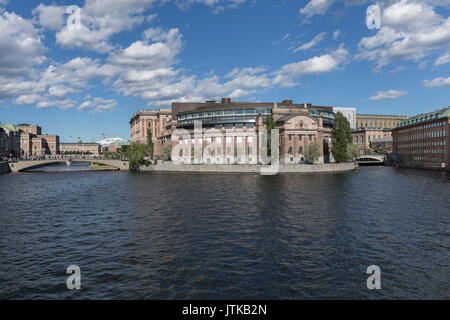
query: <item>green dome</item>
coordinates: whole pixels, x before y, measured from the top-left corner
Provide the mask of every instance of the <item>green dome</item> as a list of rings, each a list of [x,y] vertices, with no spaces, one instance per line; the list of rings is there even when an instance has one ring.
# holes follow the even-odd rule
[[[12,132],[16,132],[19,131],[19,128],[12,124],[7,124],[9,123],[0,125],[2,127],[7,130]]]

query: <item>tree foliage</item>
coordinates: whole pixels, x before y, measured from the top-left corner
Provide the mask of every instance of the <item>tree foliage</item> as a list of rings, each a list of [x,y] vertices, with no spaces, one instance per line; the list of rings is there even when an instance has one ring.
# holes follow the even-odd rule
[[[314,142],[309,144],[304,153],[305,159],[308,163],[313,163],[317,161],[318,161],[319,158],[321,153],[320,152],[320,146],[318,143]]]
[[[170,161],[171,159],[171,155],[172,151],[171,147],[167,146],[163,147],[163,160],[166,161]]]
[[[144,165],[148,166],[152,163],[145,158],[149,157],[149,151],[148,146],[143,144],[134,143],[128,148],[127,148],[124,154],[125,156],[129,161],[129,165],[130,169],[134,170],[138,170],[140,166]]]
[[[355,161],[358,157],[358,151],[357,146],[353,143],[351,143],[347,145],[347,159],[353,161]]]
[[[153,159],[154,153],[154,145],[153,141],[152,132],[151,128],[147,128],[147,143],[149,151],[149,155],[150,159]]]
[[[346,118],[345,118],[341,112],[337,112],[335,119],[335,123],[334,127],[332,131],[332,141],[333,145],[331,150],[334,158],[338,163],[343,162],[349,160],[348,153],[348,145],[352,143],[352,140],[350,124]]]
[[[268,157],[271,157],[271,133],[272,129],[275,129],[275,122],[272,114],[266,115],[265,124],[267,132],[267,153]]]

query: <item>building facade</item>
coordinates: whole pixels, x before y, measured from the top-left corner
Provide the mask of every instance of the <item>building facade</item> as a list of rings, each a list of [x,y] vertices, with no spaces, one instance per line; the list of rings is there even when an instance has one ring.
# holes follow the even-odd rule
[[[409,118],[409,116],[393,115],[384,115],[362,114],[356,114],[356,129],[392,129],[396,127],[399,123]]]
[[[357,147],[359,153],[366,153],[370,151],[376,152],[372,147],[373,142],[382,139],[387,139],[391,138],[391,129],[367,129],[363,128],[361,129],[357,129],[352,131],[353,142]]]
[[[370,142],[370,148],[376,152],[379,153],[389,153],[389,154],[393,152],[393,139],[392,137],[389,137],[385,138],[379,138],[375,139]]]
[[[402,121],[409,119],[409,116],[390,115],[389,115],[356,114],[356,128],[352,130],[353,143],[357,146],[358,152],[361,154],[371,152],[378,152],[378,146],[376,151],[372,146],[375,146],[375,141],[380,141],[380,139],[390,139],[392,135],[391,131]],[[389,143],[385,146],[389,147]]]
[[[18,127],[11,124],[4,124],[0,126],[0,157],[18,157],[20,154],[20,131]]]
[[[319,162],[329,162],[333,160],[330,154],[331,146],[331,130],[334,124],[334,115],[332,107],[316,106],[309,104],[294,104],[290,99],[279,103],[232,102],[230,98],[224,98],[220,102],[208,101],[201,103],[173,103],[171,117],[166,118],[168,122],[158,121],[159,128],[156,132],[155,158],[159,159],[163,158],[175,148],[180,149],[179,157],[185,159],[185,163],[190,163],[199,146],[202,155],[205,163],[225,164],[242,163],[256,164],[261,162],[260,156],[267,143],[262,136],[265,126],[266,117],[272,114],[275,125],[275,129],[279,129],[279,148],[278,153],[281,162],[292,164],[305,162],[305,150],[314,142],[318,145],[320,153]],[[144,119],[145,112],[140,111],[130,120],[132,142],[148,143],[142,134],[142,130],[147,127],[141,123]],[[194,125],[201,121],[201,133]],[[149,115],[155,117],[159,110]]]
[[[397,164],[410,167],[437,168],[450,168],[450,107],[443,109],[428,113],[418,115],[402,122],[393,130],[393,154]]]
[[[154,144],[155,148],[155,153],[162,153],[162,150],[160,150],[160,145],[158,145],[158,138],[163,134],[166,129],[167,124],[171,121],[172,117],[172,109],[159,109],[155,110],[140,110],[133,115],[130,121],[131,137],[131,143],[147,144],[147,133],[149,128],[152,133],[152,140]]]
[[[42,135],[42,129],[40,126],[27,124],[19,124],[18,126],[20,133],[20,155],[24,157],[41,157],[47,155],[55,155],[59,154],[60,150],[60,145],[59,136],[55,135]]]
[[[102,150],[101,145],[97,143],[88,143],[82,142],[78,137],[78,141],[75,143],[61,143],[60,146],[60,153],[64,155],[65,154],[88,154],[97,155],[101,154]]]

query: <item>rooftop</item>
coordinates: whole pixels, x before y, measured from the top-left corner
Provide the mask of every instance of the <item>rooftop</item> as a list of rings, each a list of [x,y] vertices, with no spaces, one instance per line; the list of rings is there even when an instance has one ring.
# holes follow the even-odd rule
[[[5,124],[0,125],[2,127],[7,130],[13,132],[15,132],[19,131],[19,128],[16,126],[12,124],[7,123]]]
[[[403,121],[398,124],[396,128],[406,127],[409,126],[427,122],[437,120],[437,119],[448,118],[450,117],[450,107],[446,108],[427,113],[422,113],[420,114]]]

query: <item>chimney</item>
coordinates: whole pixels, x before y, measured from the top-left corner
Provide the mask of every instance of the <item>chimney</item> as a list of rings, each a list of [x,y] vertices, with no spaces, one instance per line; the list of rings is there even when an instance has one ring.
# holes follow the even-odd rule
[[[221,104],[226,104],[231,103],[231,98],[222,98],[221,102],[223,103]]]

